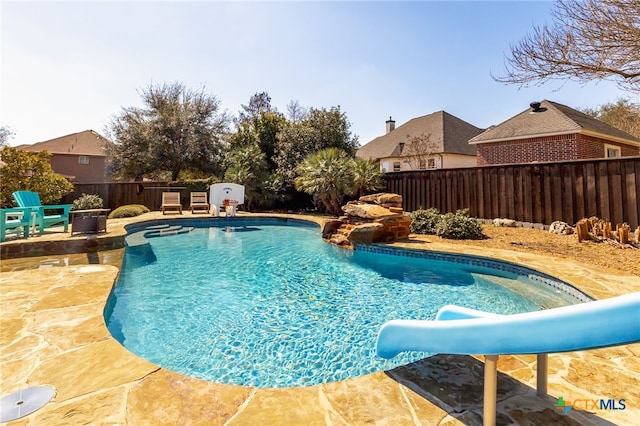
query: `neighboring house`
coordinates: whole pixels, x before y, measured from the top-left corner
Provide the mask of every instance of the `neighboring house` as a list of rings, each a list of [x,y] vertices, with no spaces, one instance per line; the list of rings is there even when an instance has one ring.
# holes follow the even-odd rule
[[[469,139],[481,133],[483,129],[478,128],[444,111],[441,111],[412,119],[397,128],[394,121],[390,118],[386,123],[386,134],[376,138],[363,146],[356,152],[356,156],[362,158],[370,158],[378,161],[383,172],[395,172],[399,171],[470,167],[476,167],[476,148],[468,143]]]
[[[469,144],[477,146],[477,165],[485,165],[542,162],[550,162],[597,158],[610,158],[640,155],[640,139],[567,106],[549,101],[531,103],[530,108],[496,126],[492,126],[482,133],[470,139]]]
[[[52,154],[50,160],[53,171],[69,179],[75,183],[99,183],[109,181],[106,177],[106,154],[104,149],[107,140],[93,130],[84,131],[29,145],[20,145],[15,148],[27,151],[47,151]]]

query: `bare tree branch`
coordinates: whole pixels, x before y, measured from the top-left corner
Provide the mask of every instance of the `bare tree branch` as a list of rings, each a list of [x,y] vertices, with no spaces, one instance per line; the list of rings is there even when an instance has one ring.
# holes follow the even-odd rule
[[[557,0],[552,14],[554,26],[534,27],[533,32],[516,44],[510,46],[511,56],[506,58],[504,77],[492,77],[497,81],[507,83],[516,83],[525,86],[534,82],[539,85],[552,80],[567,80],[572,79],[586,83],[593,80],[614,80],[623,90],[640,91],[640,0]]]
[[[407,135],[408,142],[405,147],[402,153],[409,157],[407,159],[411,168],[415,170],[428,168],[428,160],[433,158],[434,154],[438,152],[439,148],[438,144],[434,141],[431,140],[431,135],[429,134],[421,133],[420,135],[412,136]]]

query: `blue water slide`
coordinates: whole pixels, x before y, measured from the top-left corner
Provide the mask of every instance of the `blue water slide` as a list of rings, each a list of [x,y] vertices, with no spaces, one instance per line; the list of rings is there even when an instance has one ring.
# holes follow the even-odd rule
[[[640,342],[640,292],[617,297],[540,311],[509,315],[499,315],[452,305],[442,307],[434,320],[391,320],[381,326],[377,340],[377,354],[383,358],[391,358],[404,351],[417,351],[448,354],[481,354],[486,355],[555,353],[591,349]]]

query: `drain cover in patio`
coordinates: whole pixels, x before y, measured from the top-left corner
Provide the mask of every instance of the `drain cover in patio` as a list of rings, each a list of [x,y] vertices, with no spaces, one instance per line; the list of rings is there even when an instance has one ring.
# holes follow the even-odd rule
[[[44,385],[27,388],[17,391],[0,398],[0,422],[6,422],[18,419],[28,415],[36,411],[48,403],[53,397],[55,393],[55,387],[48,385]]]

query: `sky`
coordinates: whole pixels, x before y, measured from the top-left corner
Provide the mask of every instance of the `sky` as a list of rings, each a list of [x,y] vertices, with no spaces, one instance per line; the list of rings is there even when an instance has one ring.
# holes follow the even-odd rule
[[[351,124],[351,130],[362,145],[385,133],[385,121],[392,117],[397,127],[413,118],[443,110],[482,129],[500,123],[525,110],[531,102],[546,99],[577,108],[594,108],[629,96],[611,82],[574,83],[557,81],[527,88],[496,82],[491,75],[504,75],[505,61],[511,46],[533,31],[534,26],[551,25],[552,1],[253,1],[135,1],[0,1],[0,126],[9,127],[15,134],[9,145],[31,144],[90,129],[103,134],[112,119],[128,107],[144,107],[139,92],[153,84],[180,82],[193,90],[203,89],[218,99],[222,110],[236,116],[254,93],[268,92],[275,108],[286,114],[286,105],[295,100],[304,107],[327,108],[339,106]]]

